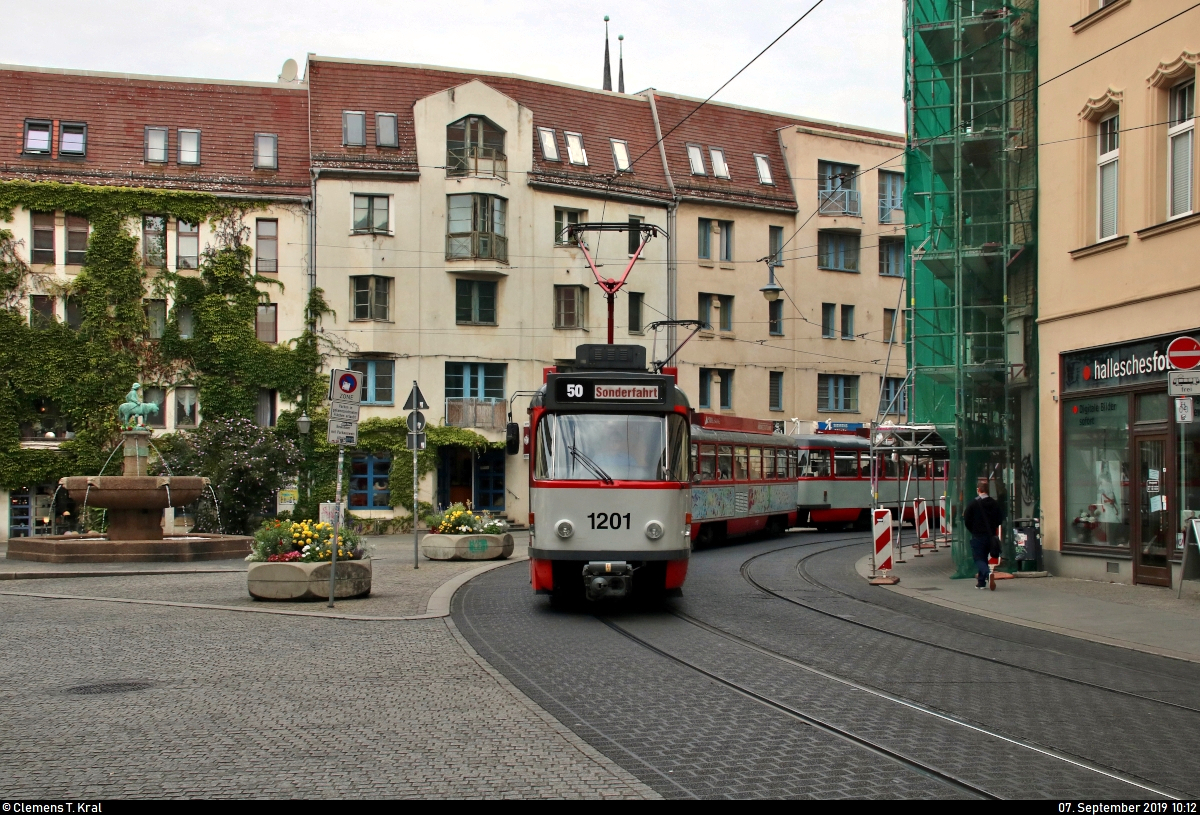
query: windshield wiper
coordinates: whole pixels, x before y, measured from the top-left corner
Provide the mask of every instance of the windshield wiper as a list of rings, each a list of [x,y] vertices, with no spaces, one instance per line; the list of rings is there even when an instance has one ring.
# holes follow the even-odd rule
[[[588,469],[605,483],[611,486],[614,482],[613,479],[598,465],[583,453],[574,445],[570,445],[568,449],[574,459],[579,460]]]

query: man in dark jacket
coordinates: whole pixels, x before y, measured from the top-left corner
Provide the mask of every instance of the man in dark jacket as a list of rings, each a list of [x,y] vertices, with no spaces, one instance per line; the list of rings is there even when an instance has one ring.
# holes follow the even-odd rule
[[[995,579],[991,574],[988,561],[992,539],[1003,519],[1003,513],[997,501],[988,494],[988,480],[981,478],[977,484],[977,497],[968,504],[963,516],[964,524],[971,534],[970,546],[977,569],[977,588],[982,589],[989,587],[995,590]]]

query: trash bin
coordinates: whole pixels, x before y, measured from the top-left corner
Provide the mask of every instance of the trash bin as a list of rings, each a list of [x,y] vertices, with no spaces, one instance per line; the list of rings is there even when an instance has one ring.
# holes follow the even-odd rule
[[[1019,571],[1039,571],[1041,562],[1040,521],[1036,518],[1024,518],[1015,520],[1014,527],[1014,535],[1017,552],[1017,566]]]

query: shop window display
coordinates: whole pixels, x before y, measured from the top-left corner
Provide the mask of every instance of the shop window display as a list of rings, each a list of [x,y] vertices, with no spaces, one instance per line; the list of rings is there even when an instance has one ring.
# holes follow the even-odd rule
[[[1063,486],[1065,524],[1064,543],[1120,547],[1128,547],[1130,543],[1129,419],[1129,398],[1125,394],[1085,399],[1063,400],[1064,465]]]

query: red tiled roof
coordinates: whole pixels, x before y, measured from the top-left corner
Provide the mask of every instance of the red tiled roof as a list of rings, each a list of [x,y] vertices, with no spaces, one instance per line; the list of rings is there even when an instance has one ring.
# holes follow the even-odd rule
[[[309,192],[307,114],[307,93],[303,87],[64,72],[2,66],[0,80],[0,178],[181,189],[269,196],[306,196]],[[24,123],[27,118],[87,123],[86,159],[57,156],[59,129],[54,127],[54,155],[43,157],[23,154]],[[278,134],[278,170],[253,169],[253,136],[257,132]],[[169,162],[163,165],[145,162],[145,126],[169,127]],[[201,129],[201,166],[178,166],[177,128]]]

